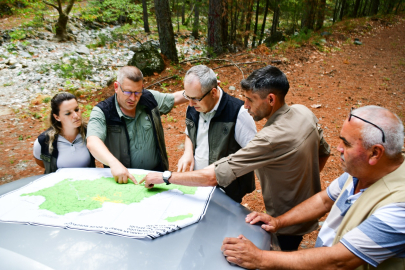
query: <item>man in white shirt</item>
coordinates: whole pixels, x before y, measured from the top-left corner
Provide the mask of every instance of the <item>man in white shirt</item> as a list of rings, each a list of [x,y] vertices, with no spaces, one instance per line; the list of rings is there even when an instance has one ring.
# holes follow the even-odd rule
[[[186,131],[185,150],[183,155],[178,162],[178,172],[197,170],[204,168],[216,161],[233,153],[246,146],[249,141],[256,135],[256,127],[253,119],[244,107],[244,102],[225,93],[218,85],[216,76],[213,70],[204,65],[199,65],[191,68],[186,74],[184,81],[184,97],[189,100],[189,107],[187,108],[186,123]],[[255,189],[254,174],[251,172],[240,177],[229,186],[224,189],[226,194],[236,201],[241,202],[244,195],[251,192]]]

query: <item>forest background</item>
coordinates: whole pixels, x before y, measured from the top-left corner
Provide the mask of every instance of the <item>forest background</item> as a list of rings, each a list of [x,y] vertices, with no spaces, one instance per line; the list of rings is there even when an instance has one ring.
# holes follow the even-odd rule
[[[145,77],[145,87],[163,92],[174,92],[182,89],[182,80],[186,71],[193,65],[206,64],[217,72],[222,88],[230,94],[242,99],[239,82],[254,70],[269,64],[277,66],[289,76],[291,90],[287,97],[288,104],[300,103],[306,105],[317,115],[325,132],[325,136],[332,149],[332,155],[321,175],[323,189],[342,172],[338,159],[339,155],[335,150],[341,125],[351,108],[371,104],[383,106],[395,112],[404,120],[405,51],[404,20],[405,0],[235,0],[105,0],[101,1],[49,0],[45,1],[25,0],[0,0],[0,45],[7,50],[8,54],[0,54],[0,71],[20,67],[11,61],[18,53],[19,47],[30,46],[33,40],[40,40],[42,31],[48,31],[50,42],[57,44],[77,44],[77,33],[92,30],[95,34],[92,43],[85,44],[92,54],[97,54],[96,49],[103,48],[107,50],[128,50],[131,44],[139,44],[154,40],[165,61],[165,71]],[[106,85],[99,84],[92,76],[98,72],[98,68],[82,55],[70,61],[47,66],[43,65],[38,70],[45,75],[50,73],[64,80],[63,86],[41,92],[24,104],[0,106],[0,149],[4,156],[0,163],[0,185],[28,176],[41,174],[42,170],[33,162],[32,147],[34,139],[48,126],[49,102],[53,94],[59,91],[70,91],[78,97],[86,119],[95,104],[113,94],[112,77]],[[169,115],[162,116],[171,170],[176,170],[177,161],[183,154],[186,104],[176,107]],[[256,181],[257,190],[246,196],[242,204],[251,210],[264,211],[260,183]],[[305,236],[300,248],[312,247],[318,231]],[[7,82],[0,86],[0,99],[8,99],[11,85]],[[120,64],[113,64],[109,67],[113,72],[120,68]],[[112,29],[108,35],[100,31],[107,28]],[[257,126],[259,131],[265,122],[260,120]],[[16,92],[25,93],[26,89],[14,88]],[[59,50],[57,45],[51,52]]]

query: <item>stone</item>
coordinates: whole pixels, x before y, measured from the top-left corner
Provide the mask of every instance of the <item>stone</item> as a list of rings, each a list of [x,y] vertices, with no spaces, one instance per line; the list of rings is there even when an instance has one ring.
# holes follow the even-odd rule
[[[138,67],[142,71],[143,75],[148,76],[152,75],[156,72],[161,73],[165,68],[164,62],[162,57],[153,44],[153,41],[149,41],[142,44],[141,49],[134,54],[132,58],[128,63],[128,65]]]
[[[9,58],[6,63],[8,65],[14,65],[18,63],[17,59],[13,58]]]
[[[229,86],[229,90],[233,91],[237,89],[233,86]]]
[[[321,36],[327,36],[331,35],[331,33],[326,31],[327,32],[323,32],[322,31]]]
[[[32,58],[31,54],[27,52],[23,51],[22,51],[18,54],[21,54],[19,55],[25,58]]]
[[[90,54],[90,50],[84,45],[79,46],[81,47],[76,48],[76,52],[79,54],[83,54],[88,55]]]
[[[264,44],[265,43],[267,47],[271,47],[272,45],[281,41],[285,41],[285,39],[282,32],[277,32],[272,35],[268,37],[264,40]]]
[[[129,49],[130,50],[134,52],[137,52],[141,50],[142,44],[138,42],[136,43],[135,44],[130,46]]]

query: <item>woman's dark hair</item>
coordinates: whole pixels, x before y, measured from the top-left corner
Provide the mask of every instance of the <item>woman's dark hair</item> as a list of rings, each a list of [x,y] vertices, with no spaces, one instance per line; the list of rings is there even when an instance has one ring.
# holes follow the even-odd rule
[[[53,149],[53,143],[55,139],[55,137],[61,134],[62,128],[62,124],[61,122],[56,120],[54,116],[54,114],[59,116],[60,109],[60,105],[65,101],[68,101],[74,99],[77,101],[77,99],[73,94],[65,92],[63,92],[55,95],[51,100],[50,124],[50,128],[48,132],[49,140],[49,153],[52,153]],[[82,136],[84,142],[85,140],[85,132],[86,124],[82,123],[80,127],[79,128],[79,132]]]

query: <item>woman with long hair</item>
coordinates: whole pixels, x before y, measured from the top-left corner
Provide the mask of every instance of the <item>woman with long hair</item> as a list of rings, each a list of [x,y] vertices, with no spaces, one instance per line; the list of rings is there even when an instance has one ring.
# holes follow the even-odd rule
[[[76,97],[72,94],[63,92],[55,95],[51,101],[50,128],[43,132],[37,139],[34,144],[34,155],[36,163],[45,169],[45,174],[54,172],[59,168],[95,167],[95,160],[87,149],[85,141],[86,135],[86,123],[83,123],[79,106]]]

